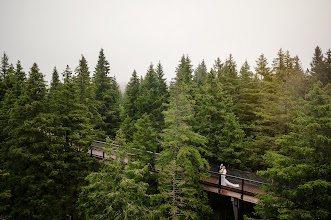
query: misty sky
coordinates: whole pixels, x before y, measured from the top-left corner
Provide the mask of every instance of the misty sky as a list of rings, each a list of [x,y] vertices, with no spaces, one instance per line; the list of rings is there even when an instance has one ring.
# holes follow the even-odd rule
[[[5,50],[9,57],[9,61],[14,64],[20,59],[26,73],[35,61],[49,82],[53,67],[56,66],[59,72],[63,71],[68,63],[72,70],[75,70],[82,53],[87,60],[92,74],[97,61],[100,48],[104,49],[111,68],[111,76],[116,76],[117,81],[121,83],[128,82],[134,69],[141,75],[145,75],[151,62],[156,65],[160,60],[164,68],[166,78],[169,80],[175,76],[175,69],[182,55],[188,54],[195,68],[204,58],[209,70],[217,57],[224,61],[232,53],[238,67],[247,59],[253,70],[256,60],[261,53],[265,54],[270,65],[280,48],[289,50],[292,56],[298,55],[302,62],[304,69],[308,68],[315,48],[318,44],[324,52],[331,47],[331,0],[325,0],[198,0],[61,0],[0,0],[0,48],[1,58]]]

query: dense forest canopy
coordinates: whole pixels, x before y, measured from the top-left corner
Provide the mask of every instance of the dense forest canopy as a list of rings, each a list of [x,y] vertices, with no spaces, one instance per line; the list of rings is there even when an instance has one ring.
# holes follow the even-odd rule
[[[47,85],[37,63],[33,63],[29,70],[25,72],[19,60],[14,66],[5,52],[1,58],[0,81],[0,199],[0,219],[64,219],[70,216],[75,219],[208,219],[212,212],[206,194],[198,181],[206,177],[210,165],[222,162],[230,167],[256,172],[269,182],[264,186],[265,195],[260,195],[255,210],[256,218],[269,219],[330,219],[331,187],[331,49],[323,53],[321,48],[316,46],[309,69],[303,70],[298,56],[292,56],[289,51],[279,50],[275,59],[269,60],[262,54],[257,58],[253,68],[247,61],[239,68],[232,54],[225,60],[217,59],[209,70],[203,59],[195,69],[188,55],[181,56],[176,71],[176,76],[168,85],[161,61],[156,65],[151,64],[141,78],[134,69],[123,95],[120,91],[115,77],[110,77],[110,64],[101,48],[97,64],[92,71],[83,55],[75,68],[66,66],[62,73],[54,66],[51,83]],[[122,146],[108,153],[116,155],[116,159],[101,163],[86,154],[93,140],[102,140]],[[127,160],[127,154],[131,148],[141,149],[138,154]],[[149,173],[153,169],[159,169],[160,173],[156,176]],[[146,151],[160,153],[159,159]]]

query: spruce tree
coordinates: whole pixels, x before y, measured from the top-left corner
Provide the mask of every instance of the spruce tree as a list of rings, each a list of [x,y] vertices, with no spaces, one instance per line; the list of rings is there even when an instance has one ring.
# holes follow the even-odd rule
[[[259,81],[256,75],[250,70],[250,66],[246,60],[240,69],[239,84],[239,93],[237,99],[237,111],[236,111],[240,124],[242,125],[246,135],[248,137],[252,136],[254,122],[257,120],[256,110],[259,103]]]
[[[90,122],[89,122],[93,128],[95,137],[98,139],[100,139],[105,136],[105,132],[100,130],[101,129],[97,126],[102,124],[103,123],[102,118],[98,111],[97,104],[98,102],[94,99],[95,95],[94,88],[91,82],[90,73],[87,61],[83,55],[79,61],[79,65],[76,67],[75,72],[76,75],[73,78],[74,88],[78,89],[79,97],[79,101],[80,105],[86,106],[91,114],[90,115]]]
[[[64,195],[62,184],[63,175],[62,171],[66,165],[60,156],[63,151],[60,146],[56,144],[59,140],[52,136],[45,112],[47,108],[45,103],[46,97],[46,87],[44,79],[36,63],[34,63],[30,70],[27,86],[23,93],[15,103],[10,115],[10,119],[8,124],[9,138],[5,144],[9,147],[8,160],[6,163],[6,167],[10,174],[8,184],[11,188],[12,197],[10,201],[10,214],[13,219],[34,219],[57,218],[63,218],[65,215],[62,208]]]
[[[154,115],[152,115],[157,107],[155,101],[157,99],[158,93],[157,89],[158,87],[158,80],[153,64],[151,64],[142,82],[141,83],[139,92],[139,96],[137,100],[138,109],[140,117],[145,113],[151,116],[151,120],[153,121],[154,119]]]
[[[126,115],[131,118],[136,119],[138,118],[138,113],[137,100],[139,93],[140,82],[136,71],[134,70],[131,77],[129,82],[126,87],[125,94],[125,105],[124,103],[125,113]]]
[[[144,182],[144,178],[148,173],[148,168],[139,161],[135,161],[127,160],[128,148],[120,130],[119,131],[114,143],[122,147],[116,148],[111,147],[112,142],[108,140],[108,147],[104,148],[104,151],[115,158],[104,163],[100,171],[91,173],[86,179],[88,181],[88,185],[83,187],[79,200],[81,217],[88,219],[154,219],[156,212],[150,205],[150,195],[147,194],[148,184]]]
[[[6,53],[4,51],[3,57],[1,57],[1,62],[0,77],[0,81],[5,81],[9,73],[8,72],[10,66],[9,61],[9,59]]]
[[[329,219],[331,215],[329,206],[331,195],[330,163],[331,158],[330,145],[331,138],[330,127],[331,111],[330,86],[321,88],[322,84],[318,83],[314,88],[307,96],[298,109],[298,115],[291,125],[291,132],[276,141],[279,146],[279,150],[275,152],[269,152],[263,157],[270,167],[265,171],[259,173],[273,183],[265,185],[266,195],[260,196],[260,201],[256,208],[256,213],[264,219]]]
[[[193,71],[191,61],[187,54],[186,58],[184,55],[181,58],[180,63],[176,69],[176,72],[177,80],[186,84],[191,84],[192,82],[193,74],[192,76]]]
[[[106,59],[103,49],[101,49],[99,54],[99,58],[94,72],[93,80],[92,80],[94,88],[95,94],[95,100],[97,100],[97,104],[98,112],[101,116],[103,120],[103,124],[98,126],[101,130],[105,131],[107,135],[114,137],[120,125],[120,109],[119,105],[120,99],[120,92],[115,78],[108,76],[110,72],[109,62]]]
[[[141,118],[136,121],[135,126],[135,132],[133,135],[132,147],[140,150],[138,151],[132,151],[133,155],[134,153],[137,160],[141,160],[144,164],[148,164],[151,169],[154,168],[155,162],[155,153],[158,147],[157,134],[152,126],[152,124],[148,116],[149,115],[144,114]]]
[[[262,53],[256,62],[255,70],[257,75],[260,79],[259,86],[259,100],[256,112],[257,120],[254,121],[253,126],[253,130],[254,138],[251,142],[251,146],[249,154],[251,162],[251,169],[260,169],[266,165],[262,159],[262,155],[264,155],[266,151],[271,149],[274,145],[275,137],[276,135],[281,133],[278,127],[277,128],[278,122],[277,117],[278,112],[277,105],[279,96],[278,88],[275,80],[267,61],[267,60]]]
[[[156,132],[160,132],[164,125],[164,119],[162,113],[163,110],[165,109],[163,105],[167,100],[168,94],[166,87],[165,79],[163,77],[163,69],[161,64],[159,62],[157,69],[158,72],[155,71],[153,64],[150,65],[145,77],[140,85],[139,91],[139,95],[137,98],[138,114],[140,118],[144,114],[148,114],[152,123],[152,125],[156,130]]]
[[[158,82],[158,87],[157,85],[158,93],[158,97],[156,101],[156,105],[157,109],[155,111],[155,119],[157,122],[156,126],[157,130],[157,132],[159,132],[163,129],[165,124],[164,121],[164,116],[162,112],[166,110],[165,104],[168,103],[169,96],[168,87],[166,81],[166,80],[164,77],[164,73],[162,64],[159,62],[155,71],[157,76]]]
[[[177,78],[176,82],[173,86],[168,110],[164,112],[166,127],[163,131],[162,138],[162,145],[163,149],[161,157],[159,160],[159,167],[163,169],[159,172],[159,189],[160,193],[155,196],[161,202],[158,209],[163,217],[175,219],[184,218],[190,218],[192,219],[201,218],[212,211],[207,204],[207,199],[198,179],[206,177],[206,172],[209,168],[208,162],[201,157],[197,146],[200,146],[206,142],[206,138],[192,131],[192,128],[187,124],[192,120],[193,112],[192,104],[188,95],[188,87],[182,82],[183,78]]]
[[[198,89],[195,95],[196,96],[194,124],[193,128],[197,132],[206,137],[208,141],[206,146],[208,146],[206,154],[212,156],[215,162],[220,161],[238,167],[245,167],[245,161],[242,156],[244,152],[243,143],[244,133],[239,123],[238,119],[233,112],[233,106],[231,97],[225,93],[221,84],[218,80],[216,75],[212,72],[206,76],[205,84]]]
[[[204,60],[201,63],[201,65],[199,62],[198,66],[194,72],[194,77],[193,77],[195,82],[199,85],[203,84],[205,82],[207,75],[207,68],[205,63]]]

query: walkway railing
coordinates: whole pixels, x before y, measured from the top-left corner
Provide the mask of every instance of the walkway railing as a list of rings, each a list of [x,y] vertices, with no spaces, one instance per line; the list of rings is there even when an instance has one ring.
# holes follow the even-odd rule
[[[205,180],[199,180],[202,184],[213,187],[217,189],[220,195],[222,189],[227,190],[232,192],[239,193],[242,200],[243,200],[244,195],[250,196],[254,196],[258,193],[262,193],[262,188],[263,182],[235,176],[226,174],[226,179],[232,183],[239,184],[238,188],[234,187],[226,186],[222,182],[221,174],[213,171],[208,171],[211,177]],[[101,159],[109,158],[109,155],[102,150],[106,147],[109,148],[109,146],[106,142],[98,141],[93,141],[91,149],[87,152],[91,157],[95,157]],[[110,150],[115,149],[122,146],[119,145],[112,144]],[[131,148],[131,150],[136,151],[141,151],[141,149]],[[136,155],[133,153],[128,153],[128,155]],[[160,155],[158,152],[154,154]],[[152,154],[154,152],[147,152]],[[159,171],[155,171],[156,173]]]

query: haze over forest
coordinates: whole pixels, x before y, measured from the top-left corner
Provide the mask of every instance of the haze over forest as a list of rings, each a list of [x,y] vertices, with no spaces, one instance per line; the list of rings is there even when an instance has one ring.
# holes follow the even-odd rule
[[[28,69],[33,62],[37,62],[42,73],[46,75],[45,79],[50,83],[52,71],[55,65],[61,73],[68,65],[72,68],[76,67],[82,53],[85,57],[91,69],[96,65],[99,51],[102,47],[111,65],[111,76],[115,75],[117,80],[121,85],[128,82],[134,69],[140,77],[145,74],[151,62],[155,65],[160,61],[163,65],[166,78],[170,80],[175,76],[175,69],[181,56],[185,53],[189,55],[195,67],[204,59],[209,71],[217,57],[224,61],[231,52],[239,67],[246,61],[253,67],[257,58],[262,52],[270,60],[274,59],[279,49],[288,50],[294,55],[299,55],[304,69],[308,68],[314,48],[318,45],[322,48],[328,48],[331,37],[330,25],[331,17],[329,10],[331,6],[331,2],[327,0],[293,0],[265,1],[253,0],[249,1],[241,0],[232,1],[216,0],[199,1],[193,0],[174,1],[150,0],[133,1],[129,0],[119,1],[82,1],[74,0],[70,1],[60,0],[55,2],[51,1],[35,0],[28,1],[16,0],[12,1],[0,0],[0,55],[5,51],[14,63],[20,59],[24,69]]]
[[[0,1],[0,219],[227,219],[232,219],[233,215],[249,220],[258,219],[331,219],[331,88],[330,1],[218,1],[214,0],[200,1],[132,1]],[[258,190],[246,195],[251,200],[244,200],[243,193],[250,189]],[[100,157],[91,155],[99,145]],[[125,81],[125,92],[121,93],[119,85]],[[239,206],[242,212],[236,215]]]

